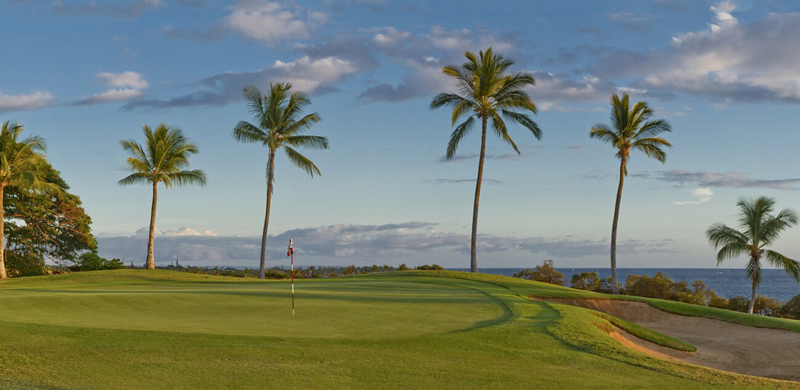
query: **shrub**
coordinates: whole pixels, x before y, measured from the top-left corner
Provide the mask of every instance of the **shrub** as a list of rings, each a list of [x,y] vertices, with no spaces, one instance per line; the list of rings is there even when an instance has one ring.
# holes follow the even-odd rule
[[[563,274],[556,270],[553,266],[551,261],[546,261],[540,266],[536,266],[533,270],[527,269],[514,274],[513,276],[520,278],[559,285],[565,285],[565,280]]]
[[[574,274],[571,279],[571,287],[574,288],[584,290],[595,291],[599,290],[600,286],[600,281],[598,273],[594,271],[589,272],[585,272],[578,274]]]
[[[11,250],[7,250],[5,253],[5,261],[9,276],[15,277],[45,275],[46,274],[46,270],[43,256],[32,254],[19,254]]]
[[[351,275],[356,273],[355,267],[354,265],[350,265],[345,268],[343,272],[343,275]]]
[[[798,294],[785,303],[781,308],[779,312],[781,316],[796,319],[800,319],[800,294]]]
[[[95,252],[91,251],[81,254],[76,262],[76,265],[79,271],[106,270],[123,269],[124,265],[122,261],[118,259],[113,259],[109,260],[101,257]]]
[[[426,265],[428,264],[424,265],[423,265],[416,267],[416,269],[421,270],[444,270],[444,267],[441,266],[436,264],[430,265]]]
[[[400,264],[400,265],[398,269],[401,271],[407,270],[408,268],[406,264],[404,263]]]
[[[727,309],[737,311],[743,312],[747,312],[749,308],[750,303],[749,299],[743,296],[737,296],[729,299],[728,301],[728,305]]]

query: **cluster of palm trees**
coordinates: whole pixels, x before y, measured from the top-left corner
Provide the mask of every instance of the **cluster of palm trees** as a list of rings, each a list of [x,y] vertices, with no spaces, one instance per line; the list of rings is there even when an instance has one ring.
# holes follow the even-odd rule
[[[293,92],[291,83],[270,84],[269,93],[265,95],[258,88],[251,86],[244,88],[244,94],[257,124],[241,121],[234,127],[232,135],[237,141],[245,143],[259,143],[268,148],[268,157],[266,170],[267,186],[266,209],[261,245],[259,278],[264,280],[266,244],[274,180],[274,164],[276,151],[282,148],[291,162],[312,176],[322,174],[317,166],[294,148],[301,147],[316,149],[328,149],[328,141],[325,137],[302,134],[321,119],[318,113],[312,113],[301,117],[303,108],[311,104],[308,95],[302,92]],[[132,173],[117,183],[121,185],[140,184],[151,184],[153,191],[146,263],[146,268],[155,269],[153,251],[158,183],[163,183],[167,189],[175,185],[193,184],[206,185],[206,176],[202,170],[184,170],[189,166],[188,157],[198,152],[197,147],[184,136],[181,129],[161,124],[154,130],[147,126],[143,127],[146,143],[141,145],[132,140],[121,141],[121,145],[130,154],[126,162]]]
[[[471,272],[477,272],[477,227],[480,192],[484,166],[487,126],[491,126],[497,136],[519,153],[519,149],[509,135],[504,119],[520,125],[530,131],[537,140],[541,138],[541,130],[525,112],[536,114],[536,107],[523,88],[535,84],[533,76],[525,72],[509,75],[504,72],[515,62],[495,53],[490,48],[477,54],[466,52],[467,62],[460,66],[452,65],[443,68],[443,74],[454,78],[458,93],[441,93],[433,99],[429,108],[451,107],[452,111],[451,126],[456,126],[447,145],[446,159],[452,159],[459,144],[479,120],[481,126],[481,142],[473,210],[471,242]],[[611,98],[611,125],[600,123],[594,125],[589,132],[590,137],[611,144],[620,162],[619,180],[612,224],[610,247],[611,284],[613,293],[618,294],[620,284],[617,277],[616,247],[618,223],[624,180],[628,173],[627,165],[632,151],[637,150],[662,163],[666,161],[665,149],[673,145],[658,135],[671,131],[671,126],[663,119],[652,119],[653,111],[645,102],[637,102],[632,106],[627,92],[620,97],[615,92]],[[750,256],[746,274],[752,281],[751,314],[756,295],[756,288],[762,281],[760,259],[764,256],[773,265],[782,268],[800,282],[800,263],[766,248],[776,240],[781,231],[797,223],[797,218],[793,211],[786,209],[774,216],[770,214],[774,205],[774,199],[762,197],[754,200],[742,199],[738,204],[742,211],[741,224],[744,230],[740,232],[721,224],[711,225],[706,234],[715,248],[721,248],[717,254],[718,264],[724,260],[746,254]],[[456,125],[459,120],[466,117],[464,121]]]
[[[515,62],[489,49],[477,53],[465,52],[467,63],[443,67],[443,73],[454,79],[457,93],[441,93],[431,101],[430,109],[452,108],[451,126],[455,126],[446,149],[446,159],[453,159],[460,143],[479,122],[481,130],[481,141],[472,218],[470,267],[472,272],[477,272],[477,223],[488,129],[519,154],[519,149],[509,134],[506,122],[517,124],[529,131],[537,139],[541,139],[541,130],[528,114],[536,114],[536,106],[524,88],[535,84],[535,78],[527,72],[505,73]],[[239,142],[261,144],[268,149],[266,172],[266,208],[261,244],[259,278],[264,278],[266,249],[277,150],[282,148],[290,162],[312,176],[321,174],[319,168],[294,148],[328,149],[328,138],[303,134],[322,119],[318,113],[302,114],[311,101],[306,93],[293,91],[291,83],[271,83],[267,95],[252,85],[242,90],[256,123],[241,121],[233,128],[232,137]],[[153,249],[158,184],[163,183],[166,188],[191,184],[206,185],[206,176],[202,170],[188,170],[190,156],[198,153],[197,147],[177,128],[161,124],[157,128],[143,127],[146,142],[142,145],[133,140],[121,141],[122,148],[130,154],[126,162],[132,173],[119,181],[119,185],[150,184],[153,190],[146,264],[147,269],[155,268]],[[756,289],[761,281],[761,257],[800,280],[800,263],[766,248],[776,240],[780,232],[798,223],[796,214],[788,208],[773,216],[774,199],[762,197],[754,200],[741,199],[738,204],[742,214],[740,221],[742,232],[720,223],[712,225],[707,232],[708,239],[718,249],[717,262],[747,254],[751,257],[747,267],[747,275],[753,282],[752,312]],[[612,145],[620,162],[619,179],[612,225],[610,248],[611,281],[613,293],[619,293],[616,266],[616,250],[617,230],[623,186],[632,150],[637,150],[662,163],[666,161],[665,147],[672,147],[660,134],[671,131],[670,125],[662,119],[652,119],[653,111],[644,101],[631,105],[628,93],[618,96],[615,92],[611,98],[611,125],[600,123],[591,128],[589,136]],[[0,242],[3,242],[3,191],[7,185],[49,192],[54,187],[41,179],[37,169],[45,160],[43,139],[35,137],[18,140],[23,127],[6,121],[0,134]],[[0,278],[6,278],[3,251],[0,251]]]

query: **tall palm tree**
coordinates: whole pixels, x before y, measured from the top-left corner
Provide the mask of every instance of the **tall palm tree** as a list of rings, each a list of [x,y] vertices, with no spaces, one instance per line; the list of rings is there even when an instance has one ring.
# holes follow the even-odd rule
[[[451,65],[443,68],[443,74],[455,78],[457,93],[441,93],[434,98],[430,105],[430,109],[436,109],[444,106],[452,107],[452,117],[451,126],[455,126],[458,121],[467,116],[451,134],[446,153],[446,159],[453,159],[460,142],[472,129],[476,120],[481,122],[481,143],[474,201],[471,238],[471,272],[478,272],[476,244],[479,202],[485,156],[487,128],[490,124],[492,129],[499,138],[507,143],[519,154],[519,149],[508,133],[504,119],[520,125],[529,130],[537,140],[541,138],[541,130],[528,114],[515,111],[521,110],[536,114],[536,107],[523,87],[535,85],[534,77],[530,73],[520,72],[512,75],[504,74],[515,62],[493,52],[491,47],[484,51],[480,51],[477,55],[468,51],[464,53],[468,61],[461,66]]]
[[[620,206],[624,180],[628,173],[627,166],[631,151],[635,149],[645,153],[648,157],[664,163],[666,159],[666,155],[662,147],[672,147],[669,142],[657,136],[661,133],[672,131],[670,126],[665,120],[651,120],[653,112],[646,102],[638,102],[631,108],[629,104],[629,96],[626,92],[621,99],[615,92],[611,98],[612,110],[610,118],[613,126],[600,123],[594,125],[590,131],[590,138],[597,138],[602,141],[610,143],[617,152],[616,157],[620,159],[620,174],[612,227],[610,254],[612,285],[613,294],[619,294],[616,266],[616,248],[617,230]]]
[[[322,119],[316,112],[300,117],[302,109],[311,103],[307,94],[303,92],[292,92],[292,83],[270,83],[269,93],[265,95],[255,86],[245,87],[243,91],[256,124],[241,121],[233,128],[233,136],[237,141],[245,143],[259,143],[268,148],[268,158],[266,170],[267,182],[266,210],[262,235],[260,258],[259,278],[264,280],[265,272],[266,245],[274,178],[274,166],[275,152],[282,147],[288,159],[311,176],[322,174],[315,164],[293,148],[300,147],[319,149],[328,149],[328,138],[320,136],[301,135]]]
[[[6,121],[0,130],[0,280],[8,277],[5,265],[5,234],[4,207],[5,188],[11,186],[20,188],[49,191],[55,190],[55,186],[45,182],[44,177],[46,173],[44,169],[47,165],[46,157],[44,156],[45,148],[44,140],[38,136],[34,136],[19,140],[19,136],[24,130],[24,126]]]
[[[167,190],[174,185],[181,186],[185,184],[197,184],[205,186],[207,178],[202,170],[181,170],[189,166],[188,156],[199,153],[197,147],[188,139],[184,136],[181,129],[168,126],[162,123],[154,131],[146,125],[142,126],[146,141],[145,145],[141,145],[133,140],[125,140],[121,141],[122,148],[129,153],[126,163],[133,173],[119,181],[119,185],[144,184],[152,185],[153,190],[146,265],[146,269],[155,269],[153,250],[154,233],[157,201],[157,184],[163,182]]]
[[[757,287],[762,283],[762,267],[760,261],[763,256],[770,264],[782,268],[796,280],[800,281],[800,263],[772,250],[766,248],[775,242],[782,231],[797,224],[798,218],[796,213],[790,209],[783,209],[776,215],[771,215],[775,203],[774,199],[766,197],[760,197],[756,199],[741,199],[736,203],[740,210],[739,226],[742,230],[737,230],[722,223],[713,224],[706,232],[709,241],[714,245],[715,249],[719,248],[717,255],[717,265],[727,259],[731,259],[744,255],[749,255],[749,260],[746,267],[746,275],[752,282],[752,293],[750,305],[748,312],[753,313]]]

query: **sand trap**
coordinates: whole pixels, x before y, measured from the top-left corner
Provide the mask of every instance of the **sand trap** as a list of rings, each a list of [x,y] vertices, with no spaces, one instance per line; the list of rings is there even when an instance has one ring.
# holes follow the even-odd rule
[[[617,300],[571,299],[541,299],[549,302],[569,304],[599,311],[624,319],[690,343],[696,347],[698,351],[692,353],[673,350],[643,340],[623,332],[613,336],[630,347],[664,358],[668,357],[694,364],[737,373],[788,380],[800,381],[800,333],[782,330],[750,327],[712,319],[671,314],[654,308],[644,303]]]

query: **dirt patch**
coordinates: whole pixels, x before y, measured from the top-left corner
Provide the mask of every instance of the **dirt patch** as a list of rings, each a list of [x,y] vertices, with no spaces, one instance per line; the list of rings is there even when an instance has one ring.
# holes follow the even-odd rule
[[[698,351],[692,353],[673,350],[642,340],[623,332],[611,336],[633,348],[663,358],[669,357],[694,364],[737,373],[788,380],[800,381],[800,333],[783,330],[751,327],[707,318],[678,315],[662,311],[640,302],[613,300],[575,299],[541,299],[550,302],[568,304],[600,311],[637,324],[690,343],[696,347]]]

